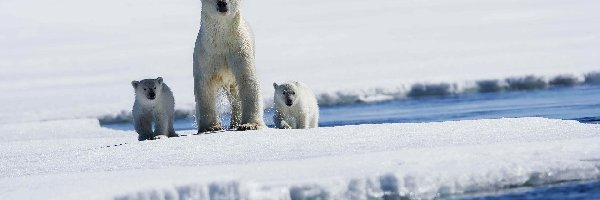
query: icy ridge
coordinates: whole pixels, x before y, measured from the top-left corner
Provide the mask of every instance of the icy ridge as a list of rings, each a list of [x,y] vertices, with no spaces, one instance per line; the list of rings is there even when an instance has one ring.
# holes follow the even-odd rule
[[[176,186],[169,188],[143,190],[128,194],[115,196],[114,200],[161,200],[184,199],[204,200],[215,199],[289,199],[294,200],[309,199],[432,199],[468,193],[492,192],[497,190],[518,187],[547,185],[567,181],[590,180],[600,178],[598,171],[588,167],[577,173],[573,172],[569,173],[558,169],[553,169],[544,173],[532,172],[520,177],[502,177],[508,179],[513,179],[513,181],[490,182],[481,184],[474,181],[467,183],[440,184],[436,187],[428,188],[419,188],[411,182],[416,178],[412,176],[392,173],[368,178],[357,178],[346,180],[337,180],[332,183],[303,183],[288,185],[276,185],[249,183],[237,181],[219,182],[214,182],[206,184],[195,184]],[[552,175],[562,176],[567,179],[559,180],[552,178]]]
[[[374,103],[411,98],[434,97],[465,94],[470,93],[487,93],[511,91],[521,91],[536,90],[563,87],[572,87],[586,85],[600,85],[600,71],[598,72],[591,72],[580,75],[565,74],[549,77],[531,75],[519,77],[512,77],[501,79],[490,79],[459,83],[417,83],[407,86],[402,86],[394,88],[377,88],[354,90],[342,90],[338,91],[317,93],[318,102],[320,106],[332,106],[363,103]],[[101,124],[108,124],[130,122],[132,118],[131,111],[122,111],[115,114],[100,116],[99,120]],[[194,118],[194,110],[190,108],[185,109],[176,109],[175,118],[177,119]],[[265,103],[268,111],[273,102],[272,98],[266,98]],[[226,111],[225,106],[220,104],[221,110]]]
[[[370,103],[409,98],[417,98],[431,96],[441,96],[456,95],[468,93],[484,93],[512,91],[534,90],[561,87],[571,87],[583,85],[596,85],[600,84],[600,72],[591,72],[580,75],[565,74],[547,77],[543,76],[530,75],[519,77],[510,77],[502,79],[487,79],[481,80],[450,83],[417,83],[410,85],[405,85],[394,88],[376,88],[353,91],[342,91],[324,92],[317,95],[320,105],[331,106],[344,104],[363,103]]]
[[[515,149],[499,153],[492,153],[498,148],[505,148],[505,144],[470,147],[456,147],[440,149],[432,149],[410,150],[406,152],[385,152],[338,158],[329,157],[310,159],[303,161],[315,165],[308,168],[331,168],[331,163],[336,163],[341,160],[359,165],[372,165],[375,169],[379,165],[385,165],[392,163],[394,169],[364,176],[339,177],[332,175],[309,179],[278,182],[239,178],[227,181],[211,181],[143,189],[128,193],[117,195],[115,199],[127,200],[162,199],[390,199],[432,199],[455,195],[497,191],[509,188],[538,186],[559,183],[567,181],[592,180],[600,179],[600,163],[596,160],[579,159],[574,153],[571,160],[568,153],[560,152],[558,156],[550,153],[531,154],[529,146],[536,151],[545,151],[556,148],[565,148],[566,152],[579,149],[576,145],[588,145],[593,143],[577,141],[567,141],[562,144],[558,142],[508,145]],[[434,163],[425,164],[420,160],[409,157],[416,154],[430,159]],[[442,157],[462,155],[457,161],[446,160]],[[501,160],[490,160],[485,158],[487,153]],[[273,174],[278,174],[278,163],[274,163]],[[443,166],[441,171],[431,169]],[[590,151],[597,152],[598,148],[591,148]],[[342,169],[348,166],[337,166]],[[383,162],[381,158],[389,158]],[[284,170],[287,174],[292,171]]]

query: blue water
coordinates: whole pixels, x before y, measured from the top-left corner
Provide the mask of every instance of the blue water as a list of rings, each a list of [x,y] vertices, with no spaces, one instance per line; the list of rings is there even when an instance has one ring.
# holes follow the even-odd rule
[[[573,199],[600,200],[600,182],[595,182],[579,182],[567,183],[531,188],[519,188],[505,191],[496,194],[480,195],[475,195],[451,198],[453,200],[511,200],[515,199],[522,200],[562,200]]]
[[[476,93],[442,97],[426,97],[373,104],[360,104],[326,107],[321,107],[320,120],[320,126],[334,126],[354,124],[423,122],[425,122],[510,117],[541,117],[561,119],[572,119],[591,123],[598,122],[600,115],[600,87],[584,86],[527,91],[519,91],[492,93]]]
[[[586,123],[600,123],[600,86],[581,85],[574,87],[561,87],[539,90],[532,90],[486,93],[477,93],[443,96],[424,97],[376,103],[366,103],[321,107],[319,125],[324,127],[363,124],[396,123],[430,122],[456,120],[483,119],[515,117],[540,117],[575,120]],[[582,183],[564,184],[529,188],[525,191],[515,192],[513,188],[491,195],[476,197],[457,197],[457,199],[497,199],[501,200],[514,199],[600,199],[600,182],[588,182]],[[176,130],[193,130],[193,118],[176,120],[175,126]],[[102,124],[106,127],[123,130],[133,130],[131,123],[122,123],[118,124]],[[265,121],[271,127],[273,111],[269,108],[265,114]],[[223,121],[226,126],[228,120],[228,116],[224,116]]]

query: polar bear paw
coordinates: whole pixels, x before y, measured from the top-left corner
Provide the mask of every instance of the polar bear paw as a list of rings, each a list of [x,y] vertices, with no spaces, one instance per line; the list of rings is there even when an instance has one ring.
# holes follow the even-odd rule
[[[281,129],[292,129],[292,127],[290,125],[286,124],[281,124],[280,130]]]
[[[263,126],[257,123],[247,123],[245,124],[239,125],[237,128],[238,131],[255,130],[257,130],[263,127]]]
[[[219,125],[215,125],[213,126],[207,127],[203,129],[199,129],[197,134],[205,134],[217,132],[225,130]]]
[[[169,137],[165,135],[158,135],[152,138],[153,140],[166,139]]]

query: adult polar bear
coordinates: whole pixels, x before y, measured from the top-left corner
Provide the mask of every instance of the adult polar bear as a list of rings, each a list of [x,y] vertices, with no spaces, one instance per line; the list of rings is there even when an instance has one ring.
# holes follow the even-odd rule
[[[196,117],[198,129],[198,133],[212,132],[222,130],[217,109],[217,99],[219,90],[224,89],[232,106],[232,115],[230,129],[245,130],[254,130],[266,127],[263,118],[263,108],[260,87],[256,74],[254,59],[255,54],[254,37],[250,28],[240,13],[240,0],[201,0],[202,4],[201,19],[201,26],[196,40],[193,57],[194,88],[196,104]]]

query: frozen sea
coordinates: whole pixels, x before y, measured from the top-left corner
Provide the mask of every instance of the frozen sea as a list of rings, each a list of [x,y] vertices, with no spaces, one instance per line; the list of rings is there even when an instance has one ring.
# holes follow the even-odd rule
[[[490,119],[524,117],[540,117],[569,120],[575,120],[585,123],[600,124],[600,85],[580,85],[571,87],[555,87],[543,89],[495,92],[459,94],[460,95],[427,96],[374,103],[358,103],[347,105],[325,106],[321,108],[320,126],[329,127],[368,124],[404,123],[415,123],[483,119]],[[540,185],[523,185],[498,189],[494,191],[474,192],[462,195],[439,197],[441,199],[481,200],[537,199],[600,199],[600,182],[591,181],[581,182],[574,181],[560,184]],[[190,118],[176,119],[176,126],[178,130],[194,130],[193,122]],[[130,123],[109,123],[102,126],[114,129],[130,131],[134,129]],[[273,110],[269,109],[265,118],[269,126],[273,126],[271,118]],[[224,113],[223,122],[226,123],[230,119]]]
[[[597,199],[597,186],[600,179],[600,128],[599,119],[600,47],[600,0],[473,0],[387,1],[369,2],[362,0],[277,0],[243,1],[242,10],[256,34],[256,66],[264,100],[270,106],[273,94],[272,83],[293,80],[305,82],[316,92],[321,106],[321,128],[305,130],[266,130],[196,135],[192,122],[194,105],[192,67],[192,52],[200,21],[201,0],[117,0],[95,1],[65,0],[2,0],[0,4],[0,163],[0,199],[361,199],[395,198],[414,199],[456,198],[545,199]],[[129,122],[133,97],[130,81],[162,76],[175,94],[178,133],[189,136],[156,141],[139,142]],[[266,122],[271,125],[271,109],[267,109]]]

